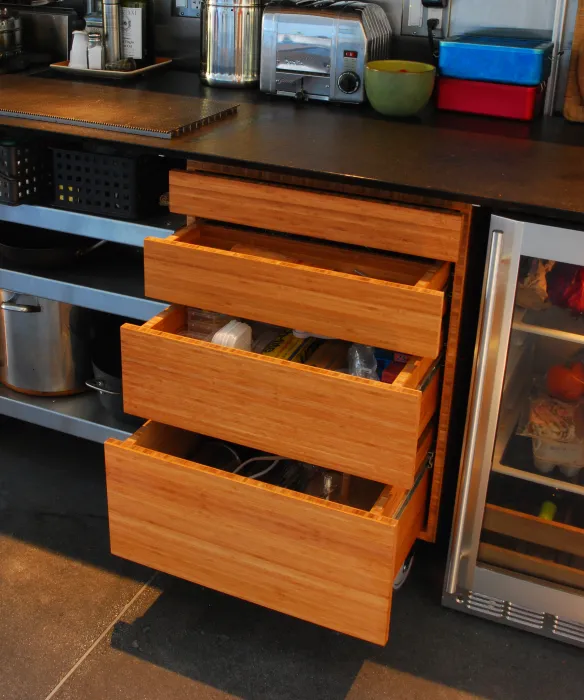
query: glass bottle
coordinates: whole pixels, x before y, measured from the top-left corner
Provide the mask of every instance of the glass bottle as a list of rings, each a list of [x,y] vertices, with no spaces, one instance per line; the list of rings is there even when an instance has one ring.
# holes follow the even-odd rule
[[[152,0],[122,0],[121,18],[122,22],[122,58],[133,58],[138,68],[153,64],[155,59],[154,50],[154,9]]]

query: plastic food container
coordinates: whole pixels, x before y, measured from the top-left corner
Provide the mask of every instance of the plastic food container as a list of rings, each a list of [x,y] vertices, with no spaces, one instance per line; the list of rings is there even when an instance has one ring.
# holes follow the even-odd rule
[[[458,37],[451,37],[440,42],[439,69],[442,76],[462,79],[532,86],[537,86],[548,78],[551,70],[551,57],[553,44],[539,39],[521,39],[496,36],[462,35]]]
[[[533,450],[534,463],[536,470],[542,473],[550,473],[556,465],[561,467],[578,469],[584,465],[584,443],[580,442],[573,442],[569,443],[550,440],[545,440],[538,438],[533,438],[532,444]]]
[[[535,87],[467,80],[454,78],[440,77],[439,82],[437,105],[439,109],[501,117],[527,121],[532,120],[540,114],[543,104],[544,87],[540,85]]]

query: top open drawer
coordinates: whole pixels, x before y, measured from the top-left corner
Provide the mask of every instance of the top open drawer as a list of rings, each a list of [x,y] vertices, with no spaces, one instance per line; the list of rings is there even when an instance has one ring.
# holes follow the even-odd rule
[[[201,222],[166,239],[150,238],[145,241],[145,285],[146,295],[174,303],[203,308],[236,316],[429,358],[436,358],[440,352],[445,303],[443,290],[449,279],[449,263],[418,259],[414,260],[353,248]]]
[[[174,212],[213,220],[307,236],[448,261],[457,261],[462,228],[462,214],[311,190],[193,172],[173,171],[170,175],[170,209]]]

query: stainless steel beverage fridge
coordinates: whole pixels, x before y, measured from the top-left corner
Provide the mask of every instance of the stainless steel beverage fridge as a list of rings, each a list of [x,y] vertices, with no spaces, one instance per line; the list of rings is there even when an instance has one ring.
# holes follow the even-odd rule
[[[491,219],[491,230],[468,416],[443,602],[448,607],[584,647],[584,231],[496,216]]]

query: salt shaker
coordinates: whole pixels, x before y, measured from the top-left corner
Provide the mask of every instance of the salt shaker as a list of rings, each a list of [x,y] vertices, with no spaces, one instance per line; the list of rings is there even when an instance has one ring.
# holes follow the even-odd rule
[[[100,70],[104,70],[104,55],[102,39],[102,35],[98,33],[92,33],[88,35],[88,65],[89,69]]]

